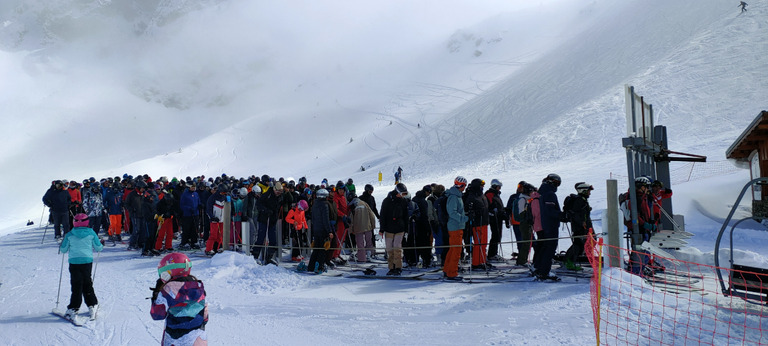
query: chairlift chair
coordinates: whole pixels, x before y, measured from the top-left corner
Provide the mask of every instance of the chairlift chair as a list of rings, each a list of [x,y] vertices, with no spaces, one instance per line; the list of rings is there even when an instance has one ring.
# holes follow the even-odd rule
[[[768,269],[734,263],[733,254],[733,233],[737,226],[741,223],[748,220],[753,220],[765,226],[766,225],[761,223],[761,218],[753,215],[735,222],[730,230],[730,240],[729,244],[730,248],[729,261],[730,267],[727,286],[720,270],[716,270],[723,294],[727,296],[733,296],[741,298],[750,303],[759,304],[763,305],[768,304]],[[715,266],[720,269],[719,253],[721,240],[726,228],[732,219],[734,214],[747,190],[754,185],[768,185],[768,177],[763,177],[754,179],[745,185],[724,222],[716,239],[715,250]]]

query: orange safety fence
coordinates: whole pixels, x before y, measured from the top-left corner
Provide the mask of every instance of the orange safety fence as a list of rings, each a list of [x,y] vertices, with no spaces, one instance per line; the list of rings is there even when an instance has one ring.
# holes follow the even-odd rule
[[[585,252],[593,269],[590,290],[597,345],[768,345],[768,272],[754,267],[734,265],[734,268],[719,268],[711,265],[684,261],[645,254],[639,257],[644,264],[632,263],[626,249],[614,248],[604,244],[602,240],[589,237],[585,248]],[[612,260],[608,254],[618,254],[620,258],[614,258],[614,263],[621,263],[622,268],[612,268],[605,265]],[[720,270],[724,281],[722,286],[715,270]],[[632,264],[640,271],[640,275],[631,273]]]

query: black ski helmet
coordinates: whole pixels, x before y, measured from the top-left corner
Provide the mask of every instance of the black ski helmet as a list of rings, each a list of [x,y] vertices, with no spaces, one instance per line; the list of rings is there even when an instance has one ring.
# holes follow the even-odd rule
[[[398,194],[405,195],[408,193],[407,188],[403,183],[398,183],[395,188],[395,190]]]
[[[557,187],[561,184],[562,181],[559,175],[554,173],[551,173],[547,175],[543,181],[543,182],[547,182]]]

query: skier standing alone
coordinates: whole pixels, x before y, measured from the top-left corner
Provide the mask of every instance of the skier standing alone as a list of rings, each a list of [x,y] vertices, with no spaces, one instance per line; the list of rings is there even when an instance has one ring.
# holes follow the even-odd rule
[[[740,8],[741,6],[741,12],[747,12],[746,7],[748,4],[743,1],[741,1],[739,5]]]
[[[158,264],[158,271],[159,277],[153,290],[152,303],[150,314],[154,320],[166,320],[165,329],[161,345],[191,345],[200,346],[207,345],[207,335],[205,329],[208,319],[208,310],[203,282],[191,275],[191,262],[187,256],[181,253],[172,253],[165,256]]]
[[[98,307],[98,300],[95,294],[91,277],[91,273],[93,261],[93,250],[100,251],[104,248],[94,230],[88,227],[89,219],[86,214],[80,213],[74,216],[73,223],[75,227],[65,235],[60,247],[62,253],[69,253],[69,267],[71,287],[71,296],[69,305],[65,315],[66,319],[74,320],[81,305],[83,298],[88,307],[91,319],[95,319]]]

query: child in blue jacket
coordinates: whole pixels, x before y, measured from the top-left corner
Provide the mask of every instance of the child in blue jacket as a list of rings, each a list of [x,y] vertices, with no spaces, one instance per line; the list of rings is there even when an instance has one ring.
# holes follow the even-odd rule
[[[69,305],[65,315],[68,319],[74,320],[84,297],[86,305],[89,308],[90,318],[95,320],[98,308],[98,301],[93,288],[93,283],[91,279],[91,275],[93,260],[93,250],[100,251],[103,249],[103,245],[93,229],[88,227],[89,219],[86,214],[80,213],[74,216],[73,224],[74,228],[70,232],[66,233],[60,247],[62,253],[69,253],[69,267],[71,287],[71,296]]]

